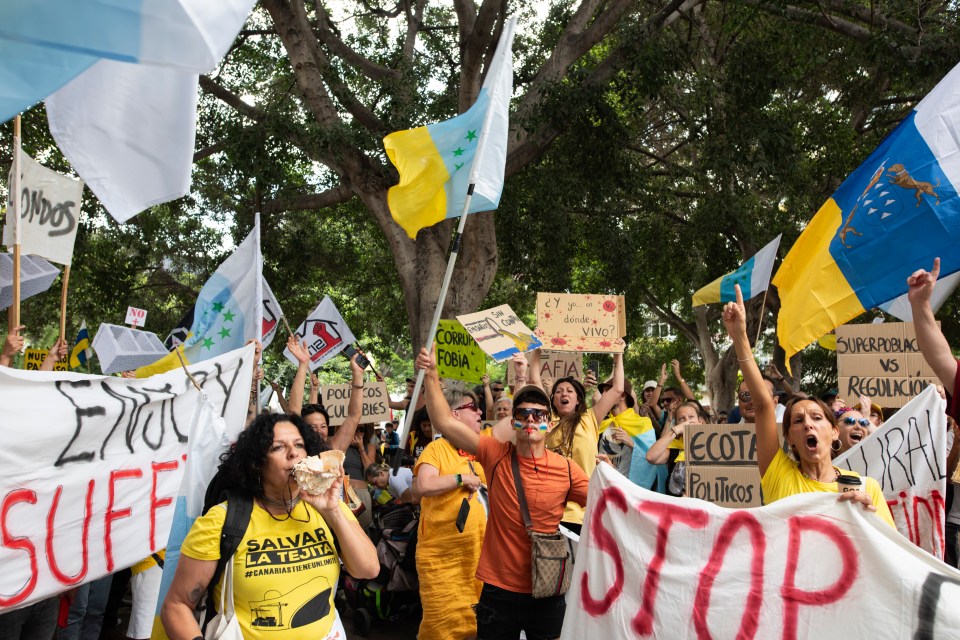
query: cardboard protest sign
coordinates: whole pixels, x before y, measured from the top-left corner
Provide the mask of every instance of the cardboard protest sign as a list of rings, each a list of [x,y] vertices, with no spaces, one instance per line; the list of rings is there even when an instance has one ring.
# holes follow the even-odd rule
[[[308,351],[310,355],[310,371],[314,371],[327,361],[342,351],[356,339],[329,296],[325,296],[317,307],[297,329],[293,334],[298,341],[306,341]],[[284,356],[294,364],[299,363],[289,350],[285,348],[283,352]]]
[[[486,355],[466,329],[457,320],[440,320],[436,336],[437,350],[437,369],[440,377],[462,380],[475,384],[481,383],[486,370]]]
[[[474,313],[457,316],[457,319],[483,350],[497,362],[501,362],[516,353],[523,353],[540,347],[542,343],[524,324],[507,304]]]
[[[0,612],[32,603],[130,566],[166,546],[183,473],[189,431],[196,415],[200,394],[180,368],[145,380],[95,376],[66,372],[27,372],[0,367],[0,528],[5,534],[0,550]],[[234,438],[243,427],[248,404],[253,363],[253,345],[188,367]]]
[[[836,328],[839,388],[840,397],[851,407],[859,402],[858,396],[862,394],[870,397],[872,401],[883,407],[901,407],[918,395],[930,384],[936,384],[936,375],[924,360],[917,345],[915,330],[912,323],[880,323],[878,324],[842,325]]]
[[[946,489],[946,424],[945,405],[934,386],[929,386],[924,392],[897,412],[875,432],[848,451],[834,459],[835,465],[873,478],[879,482],[898,529],[905,537],[921,548],[942,559],[944,555],[944,532]]]
[[[581,353],[571,352],[548,351],[541,349],[540,354],[541,360],[540,379],[550,378],[554,380],[564,377],[572,377],[578,380],[583,381],[583,357]],[[513,364],[507,364],[507,385],[515,385],[515,374]],[[528,352],[525,356],[529,364],[531,356]]]
[[[759,507],[761,503],[760,476],[758,468],[756,444],[756,430],[754,424],[687,424],[684,428],[686,487],[686,496],[708,501],[723,507],[738,508]]]
[[[537,334],[551,350],[612,353],[623,353],[625,346],[626,327],[624,297],[620,296],[543,293],[537,293]]]
[[[639,488],[608,465],[598,465],[590,481],[587,507],[561,634],[563,640],[590,638],[784,638],[946,638],[960,627],[960,572],[915,548],[879,517],[856,504],[838,502],[836,494],[812,493],[797,495],[757,509],[725,509],[700,500],[673,498]]]
[[[147,314],[147,310],[129,306],[128,306],[125,320],[125,324],[142,328],[145,326],[145,321]]]
[[[45,168],[21,150],[20,215],[19,235],[22,253],[40,256],[57,263],[70,265],[77,231],[84,183]],[[3,232],[3,243],[12,250],[13,240],[12,219],[8,215]]]
[[[48,354],[50,350],[42,349],[25,349],[24,353],[23,370],[29,370],[38,371],[44,360]],[[60,361],[54,364],[54,371],[69,371],[68,362]]]
[[[390,419],[389,396],[385,382],[366,382],[363,391],[363,411],[361,423],[372,422],[382,422]],[[352,389],[352,384],[324,385],[319,390],[319,400],[329,414],[329,426],[339,426],[346,420]]]

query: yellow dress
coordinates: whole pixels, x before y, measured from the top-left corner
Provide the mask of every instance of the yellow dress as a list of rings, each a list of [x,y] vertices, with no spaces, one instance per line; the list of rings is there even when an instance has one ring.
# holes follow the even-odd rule
[[[478,602],[482,584],[475,576],[486,525],[486,513],[476,496],[463,487],[439,495],[422,497],[416,556],[417,571],[420,578],[420,592],[423,614],[417,640],[460,640],[477,635],[476,619],[472,606]],[[437,468],[441,476],[454,474],[471,475],[470,459],[461,455],[447,440],[441,438],[430,443],[418,459],[414,468],[415,477],[424,464]],[[463,532],[459,532],[455,524],[464,498],[468,499],[470,508]],[[484,472],[479,462],[472,461],[473,470],[486,483]]]

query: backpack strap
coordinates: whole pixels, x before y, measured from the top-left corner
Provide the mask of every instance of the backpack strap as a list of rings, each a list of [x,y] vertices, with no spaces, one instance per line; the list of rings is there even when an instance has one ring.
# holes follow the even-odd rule
[[[232,561],[234,555],[248,527],[251,518],[253,506],[253,498],[247,494],[228,489],[223,492],[226,496],[227,504],[227,512],[221,532],[220,541],[220,555],[215,572],[207,588],[206,608],[208,613],[203,626],[205,627],[208,620],[212,618],[211,612],[215,610],[215,605],[213,597],[214,588],[219,582],[228,562]]]

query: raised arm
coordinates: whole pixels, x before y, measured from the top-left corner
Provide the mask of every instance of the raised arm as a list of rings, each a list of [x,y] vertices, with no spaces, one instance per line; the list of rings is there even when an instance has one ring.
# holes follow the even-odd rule
[[[486,410],[486,415],[483,417],[487,420],[491,420],[495,418],[496,412],[493,400],[493,396],[491,388],[489,375],[485,374],[482,377],[484,395],[484,399]]]
[[[309,369],[310,356],[305,342],[298,342],[295,336],[289,336],[286,347],[294,356],[298,362],[298,368],[291,385],[290,394],[288,402],[290,413],[300,415],[303,405],[304,387]]]
[[[364,371],[357,363],[355,358],[363,352],[358,352],[350,358],[351,376],[351,393],[348,408],[347,416],[332,438],[328,441],[329,447],[345,452],[353,440],[362,416],[364,389]]]
[[[624,379],[623,356],[622,352],[613,355],[613,375],[610,388],[606,390],[594,404],[592,410],[596,419],[598,424],[608,415],[611,410],[619,401],[624,392]]]
[[[739,285],[735,285],[736,301],[727,303],[723,310],[723,321],[729,336],[733,342],[739,366],[743,374],[744,380],[751,393],[755,414],[758,464],[761,478],[772,461],[780,445],[777,431],[775,407],[771,395],[766,392],[767,388],[753,354],[746,331],[746,314],[741,291]]]
[[[540,349],[532,350],[530,360],[525,372],[526,380],[523,380],[520,376],[523,365],[520,361],[521,358],[525,364],[527,361],[525,355],[521,353],[513,355],[513,360],[517,376],[515,388],[520,388],[528,384],[542,388],[541,372],[542,366]],[[549,390],[545,392],[549,395]]]
[[[318,376],[314,373],[310,373],[310,388],[308,400],[309,404],[317,404],[319,401],[319,392],[320,382]]]
[[[954,389],[958,364],[952,353],[947,341],[936,322],[930,301],[940,270],[940,258],[935,258],[931,272],[921,269],[914,272],[907,280],[908,288],[908,299],[912,306],[914,328],[916,332],[918,345],[926,362],[934,371],[946,389],[952,393]]]
[[[274,391],[276,395],[281,408],[284,413],[290,413],[289,405],[282,392],[282,388],[280,386],[278,381],[270,381],[270,384]]]
[[[454,417],[450,408],[443,395],[436,366],[435,352],[437,347],[434,343],[431,353],[422,347],[416,361],[417,369],[425,369],[424,383],[426,404],[431,420],[432,427],[438,431],[452,444],[456,447],[472,454],[476,453],[479,443],[480,436]]]
[[[684,397],[688,400],[696,400],[695,396],[683,377],[681,371],[680,363],[678,359],[673,359],[671,363],[674,374],[677,381],[680,386],[680,389]]]

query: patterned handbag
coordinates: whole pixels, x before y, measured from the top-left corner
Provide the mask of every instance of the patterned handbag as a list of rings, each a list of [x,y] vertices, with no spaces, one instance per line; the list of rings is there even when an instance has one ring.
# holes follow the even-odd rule
[[[522,482],[516,450],[512,451],[512,466],[517,495],[526,528],[531,541],[531,561],[532,597],[543,598],[564,594],[570,586],[573,567],[570,556],[570,549],[565,537],[559,532],[559,528],[554,533],[540,533],[533,530]],[[571,474],[568,461],[568,479]]]

